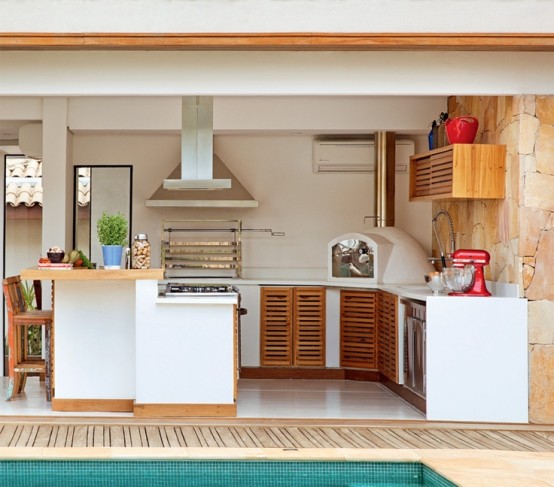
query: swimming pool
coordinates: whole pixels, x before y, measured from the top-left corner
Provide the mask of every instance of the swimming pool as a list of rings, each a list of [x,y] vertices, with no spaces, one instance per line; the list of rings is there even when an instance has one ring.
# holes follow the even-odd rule
[[[419,486],[436,487],[451,487],[456,485],[419,462],[316,461],[218,460],[186,460],[182,461],[166,460],[99,461],[95,460],[7,460],[0,462],[0,487],[184,487],[415,487]]]

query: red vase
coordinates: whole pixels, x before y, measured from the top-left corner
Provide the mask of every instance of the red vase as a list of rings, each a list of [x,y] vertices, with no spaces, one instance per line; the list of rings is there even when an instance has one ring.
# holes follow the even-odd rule
[[[445,124],[445,128],[449,143],[452,144],[458,143],[463,144],[470,144],[474,142],[477,132],[479,124],[477,118],[469,116],[460,116],[462,117],[457,117],[446,120]]]

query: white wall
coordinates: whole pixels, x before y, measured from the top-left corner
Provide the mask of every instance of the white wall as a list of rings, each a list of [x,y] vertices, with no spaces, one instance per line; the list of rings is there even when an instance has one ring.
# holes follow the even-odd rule
[[[228,32],[436,32],[551,32],[554,8],[550,0],[396,0],[392,1],[374,0],[182,0],[122,0],[114,1],[66,0],[3,0],[0,30],[12,32]]]
[[[373,174],[354,174],[316,175],[311,172],[313,136],[266,135],[235,135],[215,136],[214,150],[259,202],[259,208],[239,209],[207,209],[145,208],[144,203],[180,161],[180,136],[161,135],[76,135],[74,139],[74,160],[76,164],[132,164],[134,181],[133,194],[133,234],[147,232],[151,241],[154,267],[160,265],[161,219],[242,219],[246,228],[269,228],[287,233],[285,237],[272,237],[264,233],[243,233],[245,275],[268,275],[290,277],[295,273],[305,277],[314,276],[325,277],[327,242],[343,233],[363,230],[372,226],[371,222],[364,224],[364,216],[373,215]],[[419,238],[427,249],[430,245],[430,208],[402,219],[405,230]],[[406,175],[400,175],[403,187],[398,193],[397,215],[407,211]]]
[[[322,134],[371,134],[376,131],[385,130],[406,134],[421,133],[430,125],[430,121],[447,108],[446,96],[292,96],[275,96],[214,96],[213,101],[213,127],[216,134],[272,133],[276,132]],[[92,131],[109,132],[151,131],[180,133],[181,125],[182,98],[174,96],[128,96],[92,97],[69,97],[68,122],[73,133]],[[0,98],[0,111],[3,115],[2,102],[6,108],[11,98]],[[17,111],[11,106],[12,113]]]
[[[19,274],[22,268],[31,267],[37,264],[39,257],[46,254],[41,245],[42,224],[41,220],[10,219],[6,221],[5,229],[6,235],[5,260],[5,277]]]

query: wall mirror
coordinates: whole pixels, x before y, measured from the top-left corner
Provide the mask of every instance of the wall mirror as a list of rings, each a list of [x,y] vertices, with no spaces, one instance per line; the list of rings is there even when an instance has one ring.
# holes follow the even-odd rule
[[[129,230],[128,243],[131,243],[132,213],[132,166],[110,165],[86,166],[76,165],[74,169],[74,219],[73,248],[81,250],[89,256],[90,260],[98,265],[102,264],[102,252],[96,229],[96,222],[103,212],[115,213],[119,212],[125,216],[129,223]]]

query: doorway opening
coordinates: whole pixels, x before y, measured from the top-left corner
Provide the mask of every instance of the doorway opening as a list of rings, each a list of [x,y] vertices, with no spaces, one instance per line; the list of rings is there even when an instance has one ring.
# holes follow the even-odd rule
[[[8,276],[17,275],[22,268],[30,267],[36,264],[41,254],[42,244],[42,211],[43,205],[42,170],[42,161],[19,154],[13,154],[4,156],[4,189],[3,194],[4,208],[3,219],[4,223],[3,234],[4,238],[3,267],[3,278]],[[33,356],[42,356],[42,327],[28,327],[28,355]],[[24,298],[29,309],[35,309],[36,303],[32,282],[23,282]],[[7,356],[6,337],[7,331],[5,305],[4,308],[2,330],[2,347],[4,358],[2,362],[3,374],[7,369]]]

